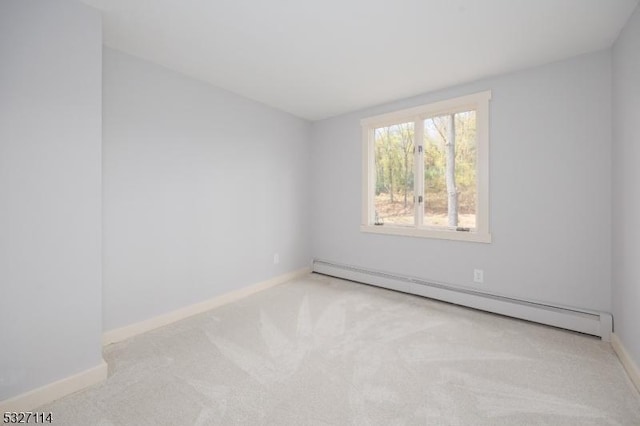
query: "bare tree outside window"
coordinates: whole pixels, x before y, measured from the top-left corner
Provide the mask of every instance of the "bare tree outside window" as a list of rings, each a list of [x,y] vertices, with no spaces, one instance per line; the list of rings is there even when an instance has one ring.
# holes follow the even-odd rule
[[[424,141],[425,150],[424,161],[425,196],[424,211],[424,224],[428,226],[439,226],[476,228],[476,118],[475,111],[467,111],[435,117],[425,120]]]

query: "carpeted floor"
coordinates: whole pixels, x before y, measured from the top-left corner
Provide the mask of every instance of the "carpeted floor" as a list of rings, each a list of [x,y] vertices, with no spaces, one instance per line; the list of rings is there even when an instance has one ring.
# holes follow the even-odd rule
[[[317,275],[310,275],[192,318],[105,348],[105,358],[110,368],[107,382],[38,409],[53,412],[54,425],[172,425],[476,425],[640,425],[640,399],[610,346],[599,339],[394,292]]]

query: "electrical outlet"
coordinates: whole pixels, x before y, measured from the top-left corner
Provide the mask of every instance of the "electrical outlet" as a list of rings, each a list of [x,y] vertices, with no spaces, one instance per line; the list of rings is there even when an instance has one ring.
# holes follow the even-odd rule
[[[483,270],[479,269],[474,269],[474,282],[479,283],[483,283],[484,280],[483,275]]]
[[[279,254],[277,253],[275,253],[273,257],[273,263],[275,264],[279,264],[280,260]]]

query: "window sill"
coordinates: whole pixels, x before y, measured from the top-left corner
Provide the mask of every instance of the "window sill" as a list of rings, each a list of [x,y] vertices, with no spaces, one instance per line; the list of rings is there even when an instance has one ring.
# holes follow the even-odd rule
[[[425,238],[442,239],[458,241],[476,242],[483,243],[491,243],[491,235],[487,233],[469,232],[458,231],[438,230],[423,228],[407,227],[387,225],[375,226],[377,225],[361,225],[360,230],[363,232],[378,234],[392,235]]]

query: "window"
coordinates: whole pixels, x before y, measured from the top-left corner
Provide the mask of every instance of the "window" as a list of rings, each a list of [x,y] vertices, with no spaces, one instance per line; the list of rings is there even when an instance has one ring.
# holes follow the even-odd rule
[[[362,120],[363,132],[363,216],[361,230],[366,232],[482,242],[490,242],[488,192],[489,101],[491,96],[490,91],[475,94],[373,117]]]

